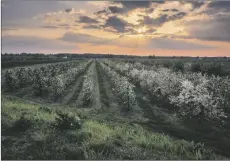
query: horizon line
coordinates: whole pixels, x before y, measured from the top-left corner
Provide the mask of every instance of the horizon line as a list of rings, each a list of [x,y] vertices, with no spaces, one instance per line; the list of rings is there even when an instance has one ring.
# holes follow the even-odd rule
[[[226,58],[224,57],[230,58],[230,56],[194,56],[178,55],[158,55],[154,54],[144,55],[140,55],[124,54],[117,54],[109,53],[105,54],[101,53],[49,53],[33,52],[22,52],[18,53],[14,52],[16,53],[8,52],[10,53],[4,52],[6,53],[1,53],[1,55],[8,54],[24,54],[22,53],[27,54],[38,54],[51,55],[66,54],[72,54],[85,55],[89,54],[87,55],[106,55],[121,56],[128,56],[132,57],[130,56],[143,57],[151,57],[149,56],[158,57],[198,57],[203,58],[207,57],[212,58]]]

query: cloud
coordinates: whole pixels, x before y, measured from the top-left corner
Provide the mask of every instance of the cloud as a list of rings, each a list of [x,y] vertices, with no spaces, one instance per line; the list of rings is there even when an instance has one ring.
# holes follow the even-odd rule
[[[3,2],[2,13],[2,32],[6,35],[4,44],[10,51],[11,47],[7,43],[11,44],[12,48],[22,50],[27,45],[29,50],[41,48],[45,48],[55,50],[54,46],[61,50],[60,46],[67,50],[72,49],[73,44],[82,43],[89,43],[92,45],[104,45],[108,44],[123,47],[133,47],[134,41],[133,37],[143,36],[144,42],[148,40],[149,43],[140,47],[144,48],[148,48],[152,49],[157,48],[164,49],[194,50],[211,48],[212,47],[187,42],[187,39],[196,39],[212,41],[230,41],[230,2],[222,1],[131,1],[86,2],[62,1],[40,1],[8,0]],[[33,30],[40,32],[33,34],[39,36],[40,33],[52,31],[52,37],[58,37],[62,33],[66,33],[58,40],[46,39],[35,37],[21,37],[21,41],[18,37],[6,37],[8,35],[32,35]],[[108,33],[110,37],[118,37],[113,40],[104,38]],[[68,31],[75,31],[76,27],[79,33],[67,32]],[[79,34],[86,33],[87,29],[91,31],[87,34]],[[12,30],[17,29],[19,30],[16,32]],[[91,34],[99,36],[92,36]],[[47,33],[47,37],[50,37]],[[11,40],[15,38],[15,41]]]
[[[88,16],[81,16],[78,18],[80,19],[75,22],[86,23],[90,23],[90,24],[94,23],[98,23],[98,21]]]
[[[88,1],[87,3],[93,6],[94,8],[95,6],[98,7],[103,8],[107,6],[109,6],[107,5],[111,2],[105,1]]]
[[[26,36],[3,36],[2,39],[2,52],[17,52],[15,53],[22,52],[47,52],[45,51],[54,52],[63,52],[72,51],[78,49],[76,45],[71,43],[64,42],[59,40],[51,39],[47,39],[38,37]]]
[[[180,19],[187,15],[188,14],[184,12],[180,12],[178,13],[173,15],[168,18],[168,20],[175,20]]]
[[[158,27],[169,21],[180,19],[186,15],[186,13],[184,12],[181,12],[177,13],[173,15],[170,16],[166,14],[163,14],[156,18],[153,18],[148,16],[144,16],[142,20],[139,20],[139,23],[143,25],[149,25],[153,26]]]
[[[14,31],[18,29],[13,28],[8,28],[4,27],[0,29],[3,31]]]
[[[95,12],[94,15],[108,15],[109,14],[108,10],[102,10]]]
[[[152,2],[150,1],[117,1],[114,3],[118,3],[123,4],[121,5],[125,8],[131,9],[130,10],[138,8],[146,8],[150,7]]]
[[[62,29],[60,28],[65,29],[69,29],[73,27],[74,26],[72,26],[68,24],[58,24],[56,25],[45,25],[41,26],[41,28],[52,29]]]
[[[49,25],[45,25],[40,27],[42,28],[55,29],[60,28],[57,26]]]
[[[101,38],[85,34],[70,32],[65,33],[61,38],[58,39],[61,40],[69,42],[87,43],[100,44],[102,44],[106,42],[107,41],[109,40],[107,39]]]
[[[205,2],[203,1],[188,1],[185,3],[191,4],[193,8],[194,9],[195,9],[199,8],[205,4]]]
[[[228,15],[217,15],[214,17],[208,20],[204,21],[195,21],[195,23],[192,21],[188,22],[186,29],[190,35],[191,37],[203,40],[214,41],[225,41],[230,42],[230,14],[226,14]]]
[[[230,1],[213,1],[209,3],[208,7],[214,9],[219,10],[230,11]]]
[[[167,15],[165,14],[163,15],[159,16],[161,17],[156,18],[152,18],[148,16],[144,16],[143,20],[138,21],[141,23],[139,24],[143,24],[155,26],[160,26],[167,21]]]
[[[153,2],[151,1],[115,1],[113,2],[112,2],[106,6],[103,7],[107,9],[105,9],[98,11],[94,14],[103,14],[108,15],[109,13],[116,14],[126,14],[131,11],[137,9],[144,8],[150,13],[154,10],[151,6]],[[156,4],[160,4],[165,2],[164,1],[155,1]]]
[[[181,4],[180,2],[174,3],[175,2],[153,1],[114,1],[116,2],[111,2],[111,4],[105,8],[94,13],[97,18],[97,20],[101,20],[105,24],[100,26],[106,31],[112,32],[120,34],[137,34],[136,29],[142,26],[148,26],[150,32],[144,32],[146,33],[150,33],[155,31],[158,27],[163,25],[164,23],[180,19],[181,19],[188,14],[183,11],[190,7],[183,7],[182,11],[175,8],[169,8],[171,3],[176,7],[180,7],[187,4]],[[171,13],[165,13],[169,11]],[[93,28],[97,28],[94,25]]]
[[[18,1],[12,0],[6,0],[8,1],[3,1],[4,7],[2,7],[2,20],[5,21],[11,20],[11,21],[19,19],[31,18],[38,14],[46,12],[51,12],[56,10],[62,7],[57,4],[59,3],[48,1],[45,3],[41,1],[30,1],[16,0]]]
[[[101,27],[97,25],[90,25],[92,24],[84,26],[82,27],[85,29],[100,29]]]
[[[144,48],[157,49],[168,49],[187,50],[193,50],[210,49],[214,47],[187,42],[180,40],[171,39],[157,38],[144,39],[146,43],[137,44],[137,40],[126,36],[121,36],[114,39],[101,38],[85,34],[69,32],[67,32],[59,39],[61,40],[69,42],[78,43],[89,43],[93,45],[115,45],[121,47],[135,47],[132,45],[136,44],[141,48],[146,49]]]
[[[110,27],[116,31],[116,32],[123,33],[127,31],[126,27],[128,27],[132,25],[130,24],[124,20],[121,19],[116,16],[111,16],[113,17],[110,17],[107,19],[105,25],[104,23],[104,27]]]
[[[175,12],[179,12],[179,10],[177,9],[165,9],[161,11],[164,12],[171,12],[169,11]]]
[[[198,44],[194,43],[186,42],[182,40],[169,39],[161,38],[153,38],[148,42],[150,43],[146,46],[149,48],[163,49],[167,49],[184,50],[196,50],[209,49],[214,48],[214,47]]]
[[[108,9],[111,13],[118,14],[123,14],[127,12],[128,10],[124,8],[116,6],[109,6]]]
[[[130,43],[131,39],[128,38],[123,36],[121,40],[121,36],[116,37],[116,38],[111,39],[107,38],[98,37],[85,34],[71,32],[67,32],[58,40],[67,41],[65,42],[80,43],[88,43],[92,45],[115,45],[119,47],[133,47],[133,44],[135,40]]]

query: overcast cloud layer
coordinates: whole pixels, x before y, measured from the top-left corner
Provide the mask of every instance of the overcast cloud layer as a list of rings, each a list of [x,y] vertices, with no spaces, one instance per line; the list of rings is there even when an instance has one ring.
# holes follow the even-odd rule
[[[2,52],[23,52],[68,53],[84,53],[88,52],[101,53],[149,55],[149,54],[162,55],[179,55],[202,56],[230,56],[230,1],[219,1],[215,2],[211,1],[150,1],[115,1],[111,2],[101,1],[58,1],[52,0],[43,1],[35,0],[31,1],[27,0],[3,0],[1,5],[2,13]]]

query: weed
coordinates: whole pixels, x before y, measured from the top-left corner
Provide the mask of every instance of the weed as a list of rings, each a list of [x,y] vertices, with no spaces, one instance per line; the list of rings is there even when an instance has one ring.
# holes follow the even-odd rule
[[[55,120],[55,124],[54,126],[59,129],[62,130],[67,130],[80,129],[82,125],[82,123],[79,117],[75,115],[68,113],[63,113],[59,112],[58,114],[57,112],[57,116]]]
[[[31,128],[32,124],[31,120],[27,120],[29,119],[25,118],[24,113],[20,118],[20,119],[15,122],[13,126],[13,129],[16,131],[22,131],[20,132],[25,131],[30,128]]]

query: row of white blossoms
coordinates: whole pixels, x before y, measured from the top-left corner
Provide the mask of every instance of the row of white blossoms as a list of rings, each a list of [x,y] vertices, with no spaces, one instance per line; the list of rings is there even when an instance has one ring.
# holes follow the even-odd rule
[[[105,62],[110,66],[121,73],[131,78],[134,82],[139,83],[142,88],[148,90],[152,96],[157,97],[163,99],[176,106],[180,114],[186,117],[197,116],[202,117],[209,120],[227,118],[226,112],[230,105],[230,78],[228,77],[210,76],[199,73],[195,73],[189,72],[185,73],[179,72],[175,72],[170,69],[161,67],[150,67],[140,63],[127,63],[120,61],[116,61],[106,60]]]

